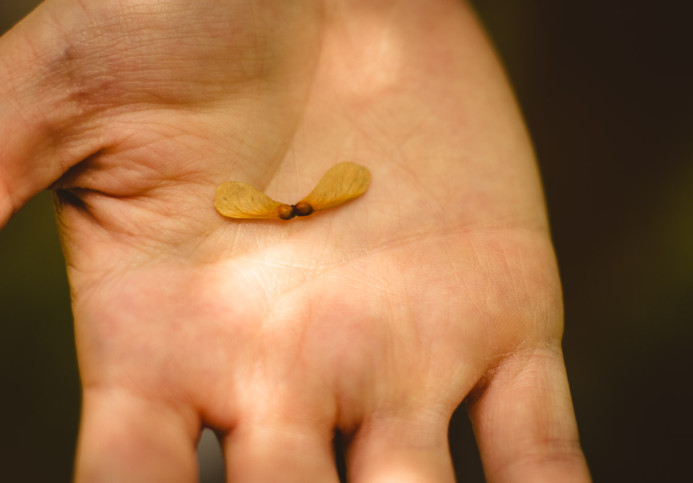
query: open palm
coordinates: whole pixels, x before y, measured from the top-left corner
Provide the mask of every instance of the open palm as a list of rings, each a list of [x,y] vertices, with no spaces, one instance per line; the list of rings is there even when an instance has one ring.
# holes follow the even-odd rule
[[[84,402],[77,475],[79,481],[191,481],[195,474],[195,442],[203,425],[222,434],[229,481],[338,481],[331,447],[335,429],[345,436],[349,481],[453,481],[447,446],[447,424],[454,409],[467,397],[489,481],[584,481],[588,478],[578,444],[560,350],[562,319],[559,286],[531,149],[503,77],[467,7],[452,1],[251,2],[170,0],[165,2],[56,0],[46,3],[0,42],[0,97],[9,108],[0,114],[0,131],[10,141],[0,161],[0,207],[7,215],[39,190],[53,184],[71,283]],[[325,170],[340,161],[354,161],[369,167],[374,181],[365,196],[335,209],[292,221],[236,221],[222,218],[212,207],[216,185],[232,179],[251,183],[278,200],[293,203],[308,193]]]

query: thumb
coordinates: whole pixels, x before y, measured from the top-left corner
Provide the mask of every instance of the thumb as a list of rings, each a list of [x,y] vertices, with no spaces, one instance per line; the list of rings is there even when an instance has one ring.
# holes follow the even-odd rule
[[[5,225],[13,213],[19,210],[30,198],[56,181],[67,169],[97,150],[98,136],[85,120],[86,115],[79,101],[79,87],[73,80],[71,69],[69,35],[71,25],[79,22],[80,12],[66,2],[60,5],[59,11],[44,4],[0,38],[0,228]]]

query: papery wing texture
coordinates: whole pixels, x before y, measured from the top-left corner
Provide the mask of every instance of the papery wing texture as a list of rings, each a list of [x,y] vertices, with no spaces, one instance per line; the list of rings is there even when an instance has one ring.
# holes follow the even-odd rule
[[[217,188],[214,205],[218,212],[224,216],[232,218],[247,219],[278,219],[278,208],[284,204],[273,200],[263,193],[247,183],[235,181],[220,184]]]
[[[370,172],[366,167],[350,162],[343,162],[334,166],[327,171],[310,194],[300,201],[310,203],[315,211],[325,209],[336,206],[355,198],[366,192],[370,184],[371,178]]]

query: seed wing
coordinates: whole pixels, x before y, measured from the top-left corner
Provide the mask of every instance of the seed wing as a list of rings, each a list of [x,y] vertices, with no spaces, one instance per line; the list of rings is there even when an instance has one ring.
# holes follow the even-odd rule
[[[370,184],[371,178],[370,172],[366,167],[350,162],[343,162],[334,166],[327,171],[310,194],[301,200],[310,204],[315,211],[333,207],[355,198],[366,192]]]
[[[214,206],[221,215],[231,218],[248,219],[278,219],[278,208],[284,204],[275,201],[249,184],[242,182],[235,181],[220,184],[217,188],[214,202]]]

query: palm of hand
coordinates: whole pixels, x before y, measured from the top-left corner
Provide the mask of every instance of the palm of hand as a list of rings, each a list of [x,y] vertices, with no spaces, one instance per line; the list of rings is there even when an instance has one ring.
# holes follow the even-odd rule
[[[101,141],[91,156],[61,177],[58,204],[71,281],[86,408],[81,447],[94,447],[104,431],[103,412],[117,414],[123,440],[152,431],[141,426],[143,416],[177,428],[154,442],[179,463],[163,460],[151,471],[178,479],[192,473],[195,437],[202,423],[228,433],[226,447],[231,477],[277,480],[268,456],[296,481],[335,479],[329,443],[336,427],[352,438],[350,472],[356,478],[392,473],[397,466],[425,478],[452,478],[445,454],[447,422],[456,405],[496,367],[514,354],[540,351],[560,340],[560,296],[530,151],[501,81],[484,84],[488,75],[499,77],[494,64],[481,61],[483,74],[466,71],[459,58],[467,54],[456,37],[479,34],[445,29],[470,20],[456,8],[424,46],[425,20],[404,8],[391,25],[369,24],[367,15],[349,16],[287,7],[281,12],[224,2],[195,3],[169,23],[175,30],[151,20],[144,45],[135,30],[121,36],[133,45],[82,43],[70,52],[89,137]],[[237,222],[220,218],[211,205],[216,184],[233,179],[251,182],[279,200],[293,202],[306,194],[325,169],[342,160],[361,162],[372,170],[373,186],[364,197],[331,211],[288,222]],[[107,452],[83,449],[79,470],[86,479],[111,466],[106,461],[140,460],[115,437]],[[105,30],[127,31],[126,16],[104,16],[103,11],[84,14],[92,18],[118,18]],[[420,451],[433,455],[434,464],[410,459]],[[95,62],[94,52],[110,52],[105,62]],[[305,452],[320,456],[302,461]],[[383,467],[382,454],[393,460]]]

